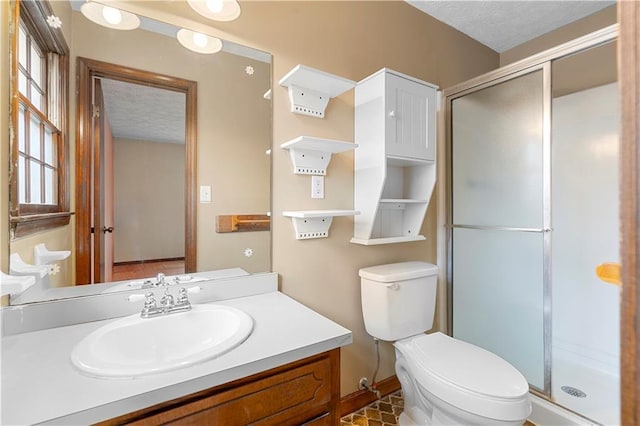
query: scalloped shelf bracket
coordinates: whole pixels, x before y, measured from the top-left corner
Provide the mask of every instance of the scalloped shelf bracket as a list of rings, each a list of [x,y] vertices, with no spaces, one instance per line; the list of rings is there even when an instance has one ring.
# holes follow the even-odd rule
[[[303,239],[326,238],[334,216],[351,216],[360,214],[360,211],[348,210],[317,210],[315,211],[284,211],[282,216],[291,217],[295,232],[296,239]]]
[[[51,251],[47,249],[44,243],[39,243],[34,248],[34,257],[35,265],[48,265],[56,261],[66,260],[70,255],[71,251],[67,250],[63,251]]]
[[[340,95],[356,86],[356,82],[354,81],[299,64],[283,77],[279,82],[280,85],[288,88],[289,95],[291,106],[291,112],[319,118],[324,118],[326,108],[330,99]]]
[[[281,144],[281,148],[290,150],[290,156],[293,166],[295,174],[318,175],[326,175],[326,170],[330,161],[332,153],[337,153],[355,149],[358,145],[348,142],[304,136],[301,136],[290,141]]]

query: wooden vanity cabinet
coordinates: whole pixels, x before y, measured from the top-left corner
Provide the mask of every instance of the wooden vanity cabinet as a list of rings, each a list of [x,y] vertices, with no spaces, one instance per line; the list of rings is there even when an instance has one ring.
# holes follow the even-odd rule
[[[330,351],[251,376],[125,415],[100,423],[100,425],[217,425],[311,425],[315,426],[338,425],[340,421],[338,407],[340,398],[339,379],[340,349],[335,349]]]

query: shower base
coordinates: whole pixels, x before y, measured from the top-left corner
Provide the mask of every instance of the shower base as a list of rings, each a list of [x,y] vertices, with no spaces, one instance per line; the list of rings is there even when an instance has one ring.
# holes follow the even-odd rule
[[[565,357],[554,357],[552,365],[552,397],[557,404],[604,425],[620,425],[620,402],[619,377],[610,373],[577,363],[569,362]],[[566,392],[561,389],[563,386],[573,388],[583,392],[586,396],[570,392]]]

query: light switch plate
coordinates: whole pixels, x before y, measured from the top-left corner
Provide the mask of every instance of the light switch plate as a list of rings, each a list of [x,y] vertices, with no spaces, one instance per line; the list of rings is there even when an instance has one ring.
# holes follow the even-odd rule
[[[200,188],[200,203],[211,203],[211,186],[209,185],[201,185]]]

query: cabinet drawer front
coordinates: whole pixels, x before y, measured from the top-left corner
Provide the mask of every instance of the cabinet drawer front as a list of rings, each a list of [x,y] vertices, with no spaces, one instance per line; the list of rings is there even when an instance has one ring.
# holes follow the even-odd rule
[[[323,423],[312,423],[321,420],[321,415],[330,410],[332,394],[331,389],[331,358],[324,358],[269,377],[218,393],[148,417],[132,424],[148,425],[155,424],[222,425],[272,425],[301,424],[310,419],[314,419],[310,424],[322,425]]]

